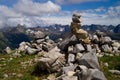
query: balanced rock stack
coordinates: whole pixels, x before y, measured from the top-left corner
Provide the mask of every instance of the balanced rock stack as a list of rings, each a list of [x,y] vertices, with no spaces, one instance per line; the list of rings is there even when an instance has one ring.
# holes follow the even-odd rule
[[[34,38],[33,42],[32,40],[31,43],[27,42],[21,42],[19,45],[18,51],[20,52],[24,52],[28,54],[36,54],[42,51],[46,51],[47,52],[52,49],[55,45],[54,41],[50,39],[49,40],[49,36],[46,36],[43,32],[39,31],[35,31],[33,34]]]

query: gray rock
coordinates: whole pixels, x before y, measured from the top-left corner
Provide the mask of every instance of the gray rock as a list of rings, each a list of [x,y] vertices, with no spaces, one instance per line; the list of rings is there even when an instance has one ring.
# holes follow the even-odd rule
[[[5,52],[8,54],[10,54],[12,51],[10,47],[6,47]]]
[[[112,46],[115,47],[119,48],[120,47],[120,43],[116,41],[113,41],[113,42]]]
[[[61,67],[65,64],[65,58],[64,54],[61,54],[59,49],[56,47],[54,48],[48,52],[48,53],[44,55],[44,57],[39,60],[38,64],[41,70],[47,70],[49,72],[53,72],[60,71]]]
[[[90,80],[107,80],[103,73],[104,72],[102,72],[97,69],[90,69],[91,73],[91,77],[92,79]]]
[[[73,54],[69,54],[68,57],[68,63],[74,62],[75,60],[75,55]]]
[[[27,47],[26,52],[28,54],[36,54],[38,51],[38,49],[30,48],[32,47]]]
[[[55,46],[49,43],[44,43],[43,45],[42,43],[42,48],[43,50],[48,52],[49,51]]]
[[[92,37],[92,41],[94,44],[98,44],[99,42],[98,36],[97,35],[93,35]]]
[[[43,42],[45,40],[43,39],[39,39],[35,41],[37,42],[35,43],[39,44]]]
[[[107,44],[103,45],[102,46],[101,48],[103,52],[112,52],[112,47]]]
[[[77,76],[73,76],[69,77],[70,76],[66,76],[62,77],[54,80],[78,80]]]
[[[87,47],[87,51],[91,52],[92,50],[92,48],[90,44],[87,44],[86,47]]]
[[[16,52],[11,55],[15,58],[23,56],[22,55],[16,51]]]
[[[85,66],[84,65],[80,65],[76,67],[77,71],[74,75],[78,76],[79,80],[107,80],[102,72],[97,69],[89,69]]]
[[[80,65],[76,67],[76,73],[74,75],[78,77],[78,80],[91,80],[91,74],[89,70],[86,66],[82,65]]]
[[[98,45],[99,44],[93,44],[94,48],[95,48],[97,53],[100,53],[101,51]]]
[[[45,38],[46,35],[42,32],[40,31],[38,31],[34,33],[34,37],[37,41],[37,39],[41,39]]]
[[[109,70],[110,73],[120,75],[120,71],[118,70]]]
[[[107,37],[103,37],[102,42],[103,43],[107,43],[108,44],[112,42],[112,39],[110,37],[106,36]]]
[[[76,56],[76,60],[78,60],[78,62],[83,55],[82,53],[77,53]]]
[[[74,71],[75,67],[74,65],[70,66],[64,67],[62,69],[62,74],[66,74],[70,71]]]
[[[25,42],[21,42],[19,45],[18,51],[22,51],[22,52],[26,51],[27,47],[30,46],[30,43]]]
[[[74,48],[73,49],[73,53],[76,53],[84,51],[85,49],[82,44],[76,44]]]
[[[74,15],[73,13],[72,20],[73,22],[77,23],[81,23],[80,19],[81,15],[77,13],[75,13]]]
[[[79,65],[85,65],[86,67],[95,69],[99,69],[99,67],[98,58],[97,58],[95,50],[92,50],[94,51],[84,54],[78,62]]]
[[[68,48],[69,46],[77,44],[77,40],[75,36],[76,35],[71,34],[73,33],[68,33],[68,36],[57,46],[63,51],[68,51]]]

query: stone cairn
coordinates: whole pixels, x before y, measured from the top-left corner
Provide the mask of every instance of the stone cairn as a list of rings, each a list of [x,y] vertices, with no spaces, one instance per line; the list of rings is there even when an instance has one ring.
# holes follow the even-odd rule
[[[50,39],[49,38],[49,37],[42,32],[41,31],[37,31],[33,32],[29,31],[30,32],[33,34],[34,38],[34,40],[30,42],[32,43],[24,42],[20,43],[19,47],[17,51],[18,53],[20,52],[24,52],[27,54],[39,54],[43,56],[39,58],[36,61],[38,64],[40,70],[42,71],[46,71],[51,74],[52,73],[56,73],[60,74],[56,77],[57,76],[51,77],[49,77],[46,79],[43,80],[107,80],[103,73],[103,72],[100,71],[100,65],[99,67],[98,57],[102,57],[102,56],[107,54],[108,53],[115,53],[112,55],[118,55],[120,52],[120,43],[116,42],[118,41],[114,41],[109,37],[107,36],[102,32],[98,30],[92,35],[89,35],[89,39],[92,41],[88,44],[84,43],[85,42],[81,39],[76,38],[76,35],[70,34],[72,33],[68,34],[71,35],[67,37],[61,41],[57,43],[56,43]],[[9,49],[5,49],[7,50]],[[5,51],[7,52],[9,51]]]

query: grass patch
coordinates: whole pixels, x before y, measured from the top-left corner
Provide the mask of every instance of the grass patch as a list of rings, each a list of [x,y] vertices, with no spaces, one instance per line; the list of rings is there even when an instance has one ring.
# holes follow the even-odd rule
[[[31,62],[35,57],[35,55],[25,55],[21,57],[17,58],[12,58],[11,60],[11,56],[7,54],[0,54],[0,80],[41,80],[47,77],[47,73],[45,73],[38,71],[40,73],[36,73],[40,75],[34,75],[31,73],[35,72],[35,68],[37,71],[36,63],[32,62],[31,64]],[[4,75],[4,74],[6,74],[9,76],[5,78]]]
[[[101,72],[102,70],[108,80],[120,80],[120,75],[111,74],[108,70],[117,70],[115,69],[120,70],[120,56],[104,56],[100,58],[99,59],[100,64],[101,68]],[[107,62],[109,65],[108,67],[107,67],[103,64]]]

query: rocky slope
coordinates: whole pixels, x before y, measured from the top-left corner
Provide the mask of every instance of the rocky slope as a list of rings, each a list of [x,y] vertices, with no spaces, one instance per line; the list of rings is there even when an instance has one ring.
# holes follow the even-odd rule
[[[45,34],[45,33],[38,30],[39,31],[28,30],[28,32],[26,33],[32,34],[34,37],[32,41],[30,42],[23,42],[19,44],[19,48],[13,53],[11,55],[11,51],[9,47],[5,49],[6,53],[7,53],[16,58],[23,56],[19,53],[22,53],[20,52],[31,55],[36,55],[38,56],[33,59],[33,62],[37,63],[38,67],[38,71],[39,69],[41,73],[44,72],[45,72],[49,73],[49,77],[46,77],[48,78],[43,80],[107,80],[102,71],[101,73],[100,67],[99,60],[98,62],[98,57],[102,57],[107,55],[112,56],[110,55],[115,56],[113,55],[119,56],[120,54],[120,43],[117,41],[112,40],[111,38],[104,33],[99,31],[90,36],[91,42],[91,44],[84,44],[81,40],[77,41],[76,37],[74,35],[70,35],[70,33],[64,40],[60,39],[56,42],[55,42],[49,38],[49,36]],[[56,75],[53,75],[51,78],[51,73],[56,73]],[[68,52],[64,51],[66,48],[66,47],[68,48],[67,51]]]

